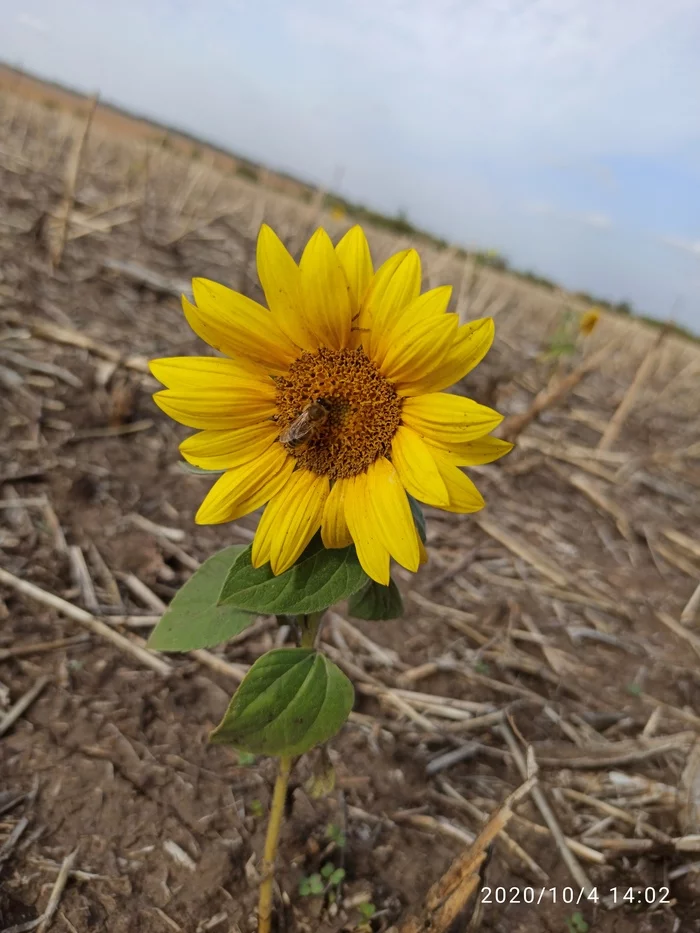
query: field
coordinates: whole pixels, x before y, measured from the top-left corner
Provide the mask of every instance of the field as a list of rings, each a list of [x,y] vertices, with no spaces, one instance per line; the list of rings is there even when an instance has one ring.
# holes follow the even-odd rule
[[[488,503],[483,513],[461,517],[427,510],[429,563],[419,574],[397,573],[407,612],[398,622],[367,623],[331,612],[322,634],[325,651],[351,676],[358,696],[351,719],[331,745],[337,788],[317,800],[307,784],[314,756],[297,764],[278,863],[278,931],[447,931],[430,889],[471,846],[491,815],[536,769],[537,783],[514,807],[506,829],[472,851],[480,866],[460,879],[465,908],[454,929],[495,933],[626,933],[700,930],[700,447],[697,430],[700,347],[629,318],[604,314],[594,331],[556,364],[540,359],[565,314],[585,309],[567,294],[539,288],[420,242],[425,285],[453,284],[453,309],[465,320],[492,314],[498,336],[489,357],[456,389],[506,413],[505,432],[521,429],[516,450],[503,461],[472,471]],[[183,319],[178,300],[194,275],[212,278],[261,299],[254,265],[256,232],[264,218],[296,253],[319,222],[337,239],[353,218],[325,215],[320,196],[307,201],[250,181],[203,150],[196,159],[133,127],[129,134],[98,114],[88,135],[83,115],[4,90],[0,106],[0,930],[238,933],[254,930],[258,873],[275,762],[245,759],[206,740],[251,661],[290,634],[266,617],[219,650],[163,657],[143,652],[143,642],[174,593],[207,555],[228,544],[250,542],[257,516],[219,528],[194,526],[193,515],[210,481],[182,470],[177,445],[190,432],[171,423],[153,404],[148,358],[205,352]],[[303,895],[298,886],[328,863],[346,871],[342,883],[322,896]],[[409,243],[382,230],[367,230],[376,263]],[[570,375],[567,392],[540,394]],[[363,922],[363,902],[377,909]],[[536,396],[540,414],[527,420]]]

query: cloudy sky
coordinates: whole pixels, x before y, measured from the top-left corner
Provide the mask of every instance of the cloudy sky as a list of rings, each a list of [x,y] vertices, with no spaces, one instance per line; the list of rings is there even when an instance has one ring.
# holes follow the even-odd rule
[[[332,186],[339,177],[341,194],[388,212],[404,210],[414,223],[462,244],[500,250],[518,267],[534,269],[570,287],[632,302],[640,311],[664,318],[670,316],[700,332],[700,4],[695,0],[268,0],[23,0],[0,0],[0,59],[106,99],[312,181]]]

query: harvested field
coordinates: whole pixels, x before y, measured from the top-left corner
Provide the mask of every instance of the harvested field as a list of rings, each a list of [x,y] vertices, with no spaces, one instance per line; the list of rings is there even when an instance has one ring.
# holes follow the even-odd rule
[[[353,717],[330,746],[338,788],[319,800],[305,787],[314,754],[296,766],[279,861],[277,929],[288,932],[362,930],[360,903],[377,908],[364,930],[446,930],[426,893],[473,843],[490,815],[537,769],[537,784],[512,805],[513,815],[464,882],[474,888],[456,929],[497,933],[618,933],[700,931],[700,536],[699,347],[629,319],[607,315],[555,374],[539,357],[566,309],[581,309],[567,294],[548,292],[419,243],[426,285],[454,284],[453,308],[465,320],[492,314],[498,331],[493,351],[457,390],[508,414],[504,432],[520,430],[517,450],[496,465],[473,468],[488,507],[474,517],[427,511],[430,564],[415,576],[397,571],[407,615],[396,622],[365,623],[331,612],[322,634],[325,649],[354,681],[357,697]],[[180,656],[147,654],[142,645],[166,604],[201,561],[225,544],[250,542],[257,517],[218,527],[195,527],[192,518],[210,480],[183,471],[177,447],[187,433],[156,410],[147,358],[207,352],[185,323],[178,299],[193,275],[209,277],[261,299],[254,266],[256,232],[264,218],[296,253],[319,222],[337,239],[352,221],[329,218],[319,208],[218,170],[204,158],[189,162],[152,141],[118,137],[97,122],[80,152],[84,121],[7,94],[0,98],[0,890],[0,930],[244,932],[254,929],[258,874],[274,761],[249,761],[206,741],[247,667],[286,633],[266,617],[222,648]],[[299,894],[299,883],[329,862],[347,872],[335,899]],[[582,365],[589,369],[529,424],[522,417],[537,395]],[[384,232],[367,230],[376,263],[408,243]]]

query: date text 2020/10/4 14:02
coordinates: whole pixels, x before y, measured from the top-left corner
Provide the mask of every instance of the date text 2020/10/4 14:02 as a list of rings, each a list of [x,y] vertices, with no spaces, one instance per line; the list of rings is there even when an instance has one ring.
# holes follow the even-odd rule
[[[538,904],[545,902],[578,905],[588,902],[597,903],[607,900],[614,904],[655,905],[670,903],[670,889],[666,887],[612,887],[605,890],[595,887],[587,891],[568,886],[563,888],[551,887],[536,888],[532,887],[494,887],[483,886],[480,896],[481,902],[503,904],[509,903]]]

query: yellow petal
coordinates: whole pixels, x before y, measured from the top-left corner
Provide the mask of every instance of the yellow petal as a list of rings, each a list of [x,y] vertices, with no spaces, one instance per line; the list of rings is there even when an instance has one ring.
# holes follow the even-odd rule
[[[426,292],[415,299],[402,310],[380,335],[378,346],[373,361],[380,367],[396,347],[402,345],[412,330],[417,327],[423,327],[420,333],[424,332],[426,327],[435,324],[435,318],[443,317],[447,309],[452,291],[451,286],[442,286]],[[458,323],[456,314],[448,317]],[[427,366],[426,372],[430,371]]]
[[[340,479],[335,482],[325,503],[321,530],[324,547],[329,549],[346,547],[352,543],[352,539],[345,516],[345,490],[350,480],[346,479]]]
[[[360,316],[360,327],[367,330],[362,333],[362,343],[366,353],[373,359],[379,348],[383,333],[391,326],[403,309],[419,296],[421,281],[421,271],[420,258],[415,250],[409,249],[390,257],[379,269],[373,279],[362,305]]]
[[[242,367],[251,368],[255,371],[261,368],[261,364],[251,361],[244,357],[238,356],[238,351],[234,342],[230,341],[225,327],[218,320],[204,314],[183,295],[181,301],[184,315],[192,331],[210,346],[230,357],[236,357],[236,364]],[[277,372],[284,372],[283,367],[277,367]],[[267,371],[274,372],[274,368],[270,367]]]
[[[452,345],[459,325],[456,314],[446,314],[439,317],[430,318],[414,325],[404,334],[393,341],[393,345],[389,345],[384,361],[380,366],[380,370],[387,380],[393,383],[398,394],[402,395],[402,389],[439,367],[446,354]]]
[[[481,361],[491,347],[494,337],[495,329],[493,319],[483,318],[464,325],[460,328],[453,347],[431,373],[423,376],[419,375],[414,382],[408,383],[403,386],[400,394],[406,396],[415,396],[440,391],[460,381]]]
[[[346,521],[354,542],[360,564],[370,578],[383,585],[388,585],[390,578],[390,554],[380,537],[369,498],[368,479],[367,473],[363,473],[347,480],[344,493]]]
[[[407,492],[418,500],[437,507],[445,505],[449,502],[449,495],[430,448],[417,433],[405,425],[400,425],[392,441],[391,460]]]
[[[308,329],[304,321],[302,288],[300,271],[289,252],[274,231],[268,225],[262,224],[257,243],[257,269],[261,284],[270,310],[277,325],[298,347],[307,350],[314,350],[319,343]]]
[[[408,570],[416,572],[419,565],[419,550],[417,545],[414,520],[406,494],[398,473],[392,464],[385,458],[379,458],[367,471],[367,486],[371,507],[382,542],[394,559]]]
[[[402,421],[414,430],[432,445],[442,448],[450,449],[452,445],[478,439],[492,431],[503,420],[503,416],[494,410],[461,396],[444,393],[434,393],[405,399],[402,410]]]
[[[193,357],[188,356],[157,359],[149,361],[149,368],[154,377],[168,388],[177,390],[198,389],[217,389],[234,391],[242,385],[248,385],[252,388],[257,388],[264,394],[269,394],[270,388],[274,396],[274,384],[262,369],[258,375],[240,366],[232,360],[215,357]]]
[[[234,358],[242,357],[259,364],[272,372],[285,372],[289,365],[298,356],[298,351],[277,326],[270,312],[258,303],[218,283],[202,278],[194,278],[192,285],[196,306],[194,315],[190,304],[183,298],[183,307],[193,329],[198,333],[195,323],[200,322],[217,338],[216,347]]]
[[[472,466],[490,463],[509,453],[515,445],[502,439],[486,436],[477,440],[461,444],[457,443],[451,444],[446,448],[452,462],[457,466]]]
[[[153,396],[155,402],[163,411],[176,421],[190,427],[209,430],[223,430],[239,428],[271,419],[277,410],[274,399],[256,389],[244,384],[238,388],[225,390],[215,389],[163,390]]]
[[[421,320],[443,314],[447,311],[452,294],[452,286],[440,286],[429,290],[420,295],[404,309],[399,320],[395,327],[397,333],[406,329]]]
[[[289,479],[294,469],[295,459],[289,456],[282,445],[273,444],[259,457],[243,465],[228,471],[217,480],[202,503],[195,517],[196,524],[218,524],[235,520],[257,509],[278,493]]]
[[[445,482],[449,496],[449,504],[441,507],[448,511],[462,514],[476,512],[483,508],[485,504],[483,498],[474,484],[463,472],[450,461],[449,455],[441,455],[439,451],[435,451],[436,460],[442,477]]]
[[[355,225],[342,237],[336,247],[336,253],[345,273],[350,290],[351,310],[353,317],[357,314],[363,299],[372,279],[373,273],[373,268],[369,246],[365,235],[360,225]]]
[[[344,349],[349,343],[351,320],[350,300],[348,290],[348,283],[329,236],[324,229],[319,228],[310,239],[304,250],[300,263],[303,303],[303,313],[308,329],[316,335],[321,345],[337,350]]]
[[[329,490],[328,476],[319,476],[307,470],[297,470],[291,477],[284,487],[268,504],[258,526],[253,544],[252,561],[254,567],[259,567],[269,559],[273,573],[277,575],[290,568],[302,553],[320,526],[324,506]]]
[[[202,431],[185,439],[180,445],[179,449],[184,459],[189,463],[200,468],[214,470],[227,469],[240,465],[258,457],[272,444],[276,442],[280,429],[272,422],[265,422],[236,430]]]

